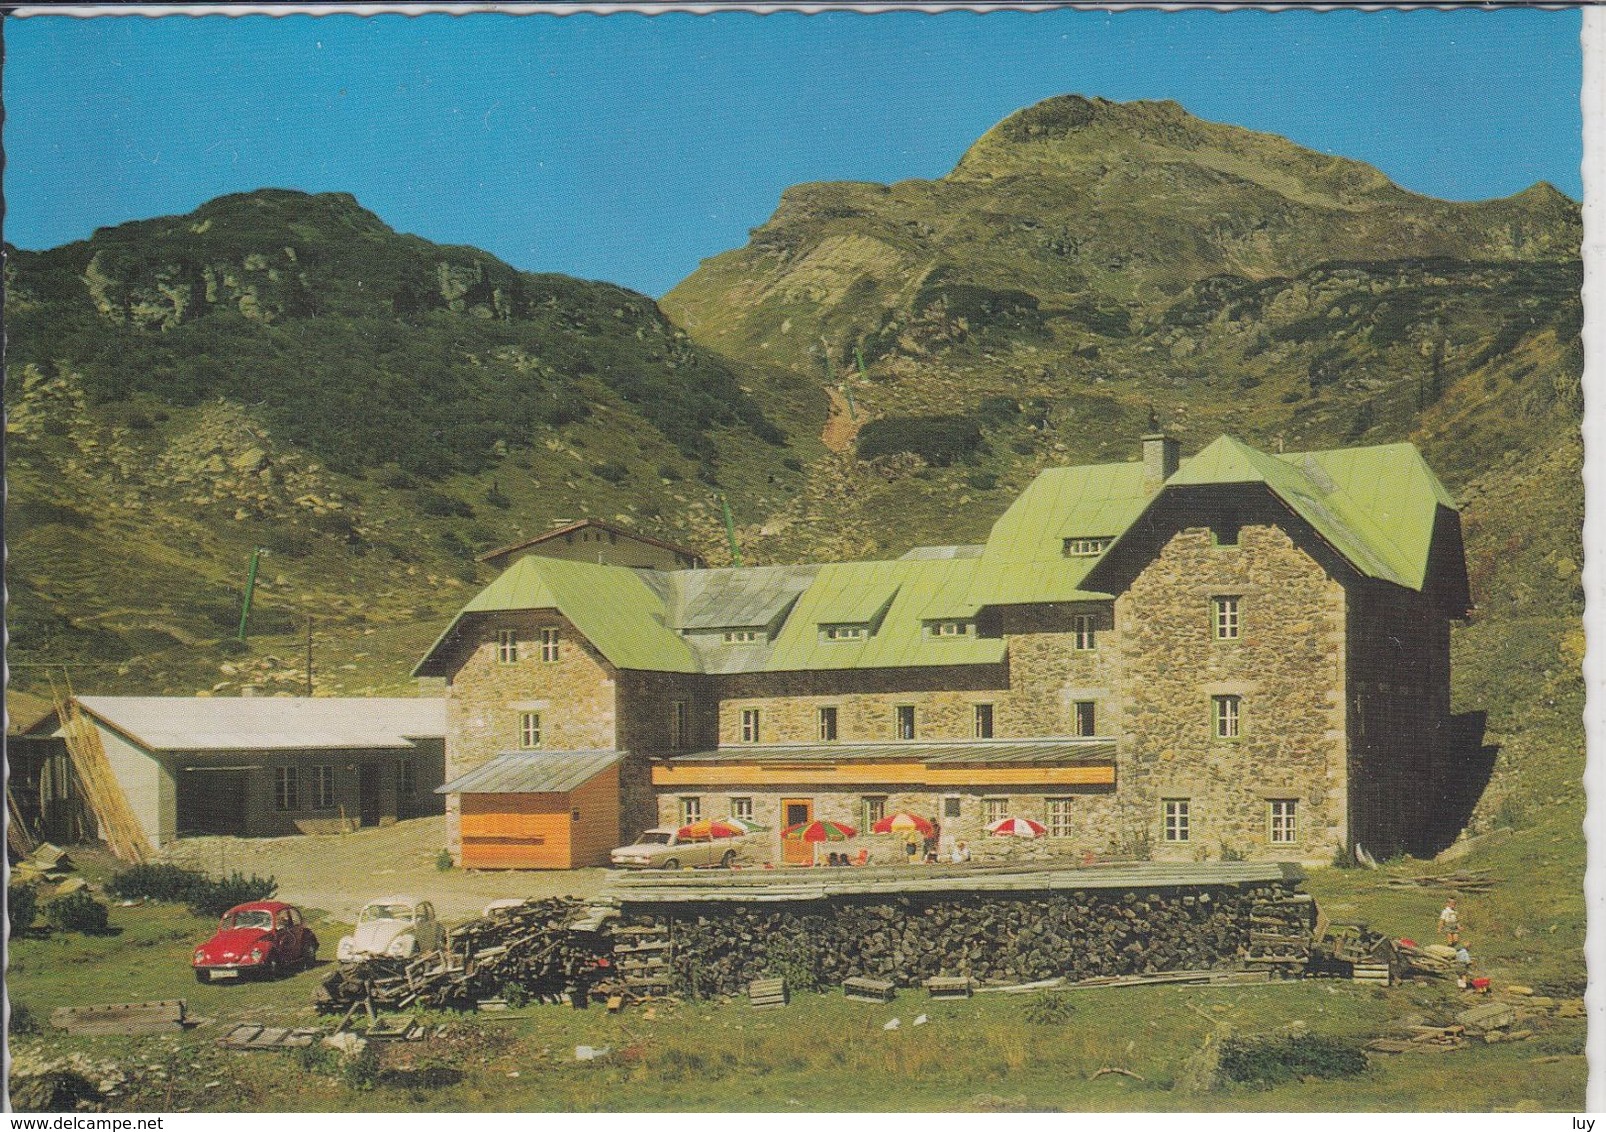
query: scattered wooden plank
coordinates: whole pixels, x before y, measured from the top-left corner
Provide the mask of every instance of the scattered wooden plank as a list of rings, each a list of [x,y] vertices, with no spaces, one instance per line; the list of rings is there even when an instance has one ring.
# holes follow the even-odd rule
[[[185,1000],[159,1000],[143,1002],[56,1008],[51,1014],[52,1025],[74,1035],[123,1034],[128,1035],[179,1031],[184,1028],[186,1009]]]
[[[1096,1079],[1101,1076],[1105,1075],[1116,1074],[1121,1075],[1141,1081],[1146,1079],[1135,1072],[1119,1067],[1103,1067],[1092,1074],[1092,1079]]]
[[[319,1030],[308,1028],[281,1028],[250,1024],[240,1024],[218,1040],[218,1044],[231,1049],[251,1051],[292,1049],[310,1046],[319,1034]]]

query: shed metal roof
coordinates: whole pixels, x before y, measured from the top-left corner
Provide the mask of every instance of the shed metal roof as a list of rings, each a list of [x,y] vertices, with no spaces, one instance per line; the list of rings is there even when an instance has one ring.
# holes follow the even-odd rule
[[[464,793],[490,794],[513,793],[567,793],[583,785],[622,760],[624,753],[616,750],[588,750],[557,752],[512,752],[500,754],[482,765],[436,788],[435,792],[441,794]]]
[[[89,714],[151,751],[228,751],[310,749],[408,749],[414,739],[443,738],[446,730],[445,700],[437,698],[134,697],[80,696],[77,703]]]
[[[1027,740],[906,741],[879,743],[739,744],[675,757],[667,761],[674,765],[686,763],[741,763],[772,764],[918,761],[930,765],[1060,765],[1107,762],[1115,759],[1117,746],[1114,740],[1099,738],[1063,738]]]

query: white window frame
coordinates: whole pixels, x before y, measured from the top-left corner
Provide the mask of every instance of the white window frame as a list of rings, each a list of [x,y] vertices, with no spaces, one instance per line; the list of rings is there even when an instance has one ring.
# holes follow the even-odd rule
[[[754,629],[741,629],[737,630],[728,630],[723,633],[723,641],[727,644],[743,644],[760,642],[763,638],[762,631]]]
[[[754,800],[752,796],[733,796],[729,798],[731,817],[753,820],[754,816]]]
[[[1045,801],[1045,819],[1046,837],[1073,837],[1074,804],[1076,800],[1072,797],[1047,797]]]
[[[1097,647],[1097,622],[1094,614],[1075,614],[1072,618],[1072,648],[1076,651],[1095,651]]]
[[[837,742],[840,734],[840,713],[837,705],[822,705],[817,710],[817,735],[820,742]]]
[[[536,750],[541,749],[543,736],[541,712],[536,711],[524,711],[519,714],[519,750]]]
[[[943,639],[952,639],[966,637],[972,635],[974,626],[972,622],[957,620],[942,620],[929,623],[929,634],[933,637]]]
[[[1241,636],[1241,622],[1240,597],[1236,595],[1220,595],[1211,598],[1213,630],[1214,640],[1239,640]]]
[[[894,726],[894,736],[899,741],[913,741],[916,736],[917,727],[915,705],[909,704],[895,705]]]
[[[497,651],[497,661],[501,664],[515,664],[518,660],[518,644],[517,631],[513,629],[502,629],[497,631],[496,647]]]
[[[687,746],[689,731],[689,715],[688,702],[684,700],[671,701],[669,727],[669,745],[672,750],[681,750]]]
[[[740,741],[744,743],[756,743],[760,742],[762,720],[760,708],[743,708],[740,715]]]
[[[869,636],[868,626],[863,624],[822,625],[821,635],[824,640],[831,641],[847,641],[864,640]]]
[[[299,781],[298,768],[294,765],[282,765],[275,767],[275,810],[283,812],[291,812],[300,810],[299,797]]]
[[[993,702],[973,704],[973,737],[977,739],[990,739],[994,737],[996,726],[996,711]]]
[[[869,832],[871,827],[886,816],[886,809],[889,799],[888,795],[862,795],[860,805],[860,814],[864,829],[860,832]]]
[[[1189,843],[1191,839],[1191,798],[1164,798],[1162,802],[1162,838],[1164,842],[1174,844]]]
[[[1063,554],[1067,557],[1096,557],[1103,554],[1113,542],[1113,537],[1073,537],[1063,539]]]
[[[1211,721],[1212,737],[1217,740],[1235,740],[1242,737],[1242,696],[1235,694],[1225,694],[1211,696]]]
[[[335,767],[331,764],[317,764],[312,767],[313,775],[313,789],[312,808],[322,810],[333,809],[335,805]]]
[[[1297,844],[1299,840],[1298,819],[1298,798],[1277,798],[1268,800],[1268,839],[1271,844]]]
[[[1006,797],[989,796],[982,799],[982,822],[984,828],[1009,816],[1009,805],[1010,799]]]
[[[404,757],[400,757],[395,760],[395,771],[396,795],[399,800],[417,799],[417,768],[411,759]]]
[[[1075,734],[1079,737],[1093,737],[1097,735],[1097,702],[1092,700],[1073,701],[1073,719],[1075,727]],[[1086,727],[1084,727],[1084,708],[1086,717]]]
[[[684,826],[700,820],[702,816],[702,798],[699,794],[694,796],[682,796],[678,798],[679,825]]]
[[[560,659],[561,651],[561,631],[556,628],[542,628],[540,632],[540,654],[542,663],[557,663]]]

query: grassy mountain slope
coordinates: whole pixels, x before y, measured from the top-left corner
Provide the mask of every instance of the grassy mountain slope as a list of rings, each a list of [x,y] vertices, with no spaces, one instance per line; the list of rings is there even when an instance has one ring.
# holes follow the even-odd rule
[[[304,617],[314,615],[320,691],[406,686],[406,668],[479,576],[474,554],[584,514],[611,518],[717,553],[723,542],[716,492],[726,491],[741,511],[776,505],[798,486],[803,459],[818,451],[809,390],[789,374],[725,361],[690,342],[646,297],[604,284],[520,273],[478,250],[440,247],[392,231],[348,196],[268,190],[213,200],[190,215],[130,223],[48,252],[7,252],[7,399],[12,658],[21,665],[72,661],[80,687],[181,692],[253,682],[301,687]],[[251,547],[266,547],[249,649],[233,642]],[[23,686],[41,670],[17,668]]]

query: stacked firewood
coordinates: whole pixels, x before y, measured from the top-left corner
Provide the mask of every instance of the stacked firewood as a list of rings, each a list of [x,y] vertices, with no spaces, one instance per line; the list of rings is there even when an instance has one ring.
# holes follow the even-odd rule
[[[1230,966],[1249,957],[1256,916],[1293,895],[1285,887],[1266,886],[1175,891],[1076,891],[1013,899],[974,897],[925,900],[908,897],[872,902],[817,902],[807,905],[713,907],[671,914],[674,985],[690,995],[739,994],[752,980],[779,973],[795,984],[800,975],[824,987],[858,975],[884,979],[910,987],[932,977],[969,977],[981,983],[1014,983],[1064,976],[1072,979]],[[1279,920],[1278,934],[1294,937],[1294,926]],[[1308,926],[1311,904],[1306,896],[1300,911]]]
[[[453,930],[446,950],[410,959],[375,958],[337,968],[324,979],[314,998],[320,1010],[336,1011],[362,1004],[374,1009],[405,1009],[411,1007],[470,1009],[483,1000],[516,995],[524,999],[554,1001],[566,996],[585,994],[606,972],[611,943],[604,937],[569,930],[585,905],[570,898],[531,900],[512,908],[498,908]]]
[[[1254,900],[1249,913],[1249,951],[1245,959],[1250,965],[1285,969],[1291,973],[1301,971],[1310,958],[1316,909],[1313,898],[1306,894],[1290,893]]]

